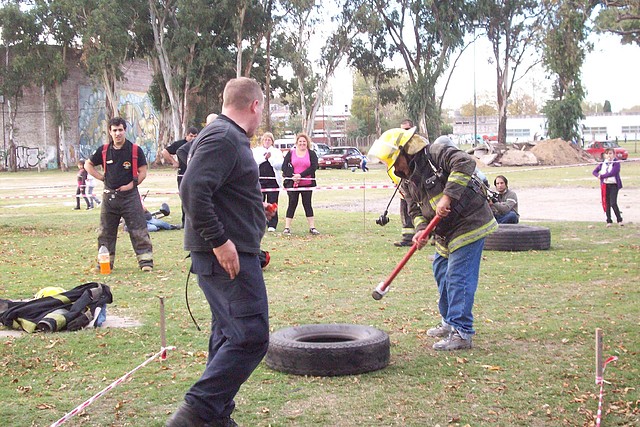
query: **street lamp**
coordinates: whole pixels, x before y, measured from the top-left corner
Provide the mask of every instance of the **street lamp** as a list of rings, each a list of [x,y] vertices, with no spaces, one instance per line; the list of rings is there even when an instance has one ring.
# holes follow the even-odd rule
[[[475,146],[477,142],[477,109],[476,86],[476,26],[474,21],[473,30],[473,34],[474,38],[473,45],[473,93],[474,115],[474,127],[473,142],[473,146]]]

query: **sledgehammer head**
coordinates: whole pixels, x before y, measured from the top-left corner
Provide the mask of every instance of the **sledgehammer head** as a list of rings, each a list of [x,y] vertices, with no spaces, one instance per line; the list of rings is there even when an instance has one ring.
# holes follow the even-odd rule
[[[377,300],[381,300],[384,295],[388,292],[388,286],[385,287],[385,286],[384,282],[380,282],[376,288],[372,293],[372,295],[373,299]]]

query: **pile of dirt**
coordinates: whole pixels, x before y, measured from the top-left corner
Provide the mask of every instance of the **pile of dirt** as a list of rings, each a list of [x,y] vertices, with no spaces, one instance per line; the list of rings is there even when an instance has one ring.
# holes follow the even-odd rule
[[[592,162],[595,161],[591,155],[576,145],[565,141],[561,139],[552,139],[538,142],[531,150],[538,160],[541,165],[562,165]]]

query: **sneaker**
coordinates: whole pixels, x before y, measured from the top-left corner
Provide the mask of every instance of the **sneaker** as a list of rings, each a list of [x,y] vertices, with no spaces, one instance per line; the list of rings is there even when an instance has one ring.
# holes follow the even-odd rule
[[[441,324],[437,326],[427,330],[427,335],[431,337],[437,337],[441,338],[448,337],[452,331],[453,329],[450,325],[446,324]]]
[[[74,207],[73,210],[80,210],[80,207]]]
[[[394,246],[399,247],[407,247],[412,246],[413,243],[411,241],[407,241],[404,240],[400,241],[394,242]]]
[[[315,235],[319,235],[320,233],[315,227],[314,228],[310,228],[309,232],[311,233],[309,234]]]
[[[291,234],[291,230],[289,228],[285,228],[283,231],[283,235],[285,235],[290,236]]]
[[[275,227],[268,227],[267,231],[270,232],[274,232],[276,231]]]
[[[91,210],[95,208],[92,206],[88,207],[87,206],[86,210]]]
[[[607,223],[606,226],[607,228],[612,227],[612,223]]]
[[[624,224],[621,220],[619,223],[618,221],[618,225],[622,227],[624,226]]]
[[[146,272],[151,272],[153,271],[153,267],[148,265],[146,265],[141,267],[141,271]]]
[[[468,349],[472,349],[472,340],[470,336],[468,339],[463,339],[457,330],[453,329],[453,330],[448,337],[434,344],[433,345],[433,349],[437,351],[451,351]]]

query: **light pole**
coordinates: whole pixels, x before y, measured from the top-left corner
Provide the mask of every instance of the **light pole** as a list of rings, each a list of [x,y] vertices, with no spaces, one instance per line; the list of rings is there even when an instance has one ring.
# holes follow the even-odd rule
[[[475,146],[477,142],[477,109],[476,86],[476,26],[474,21],[473,30],[473,34],[474,38],[473,45],[473,93],[474,115],[474,127],[473,142],[473,146]]]

